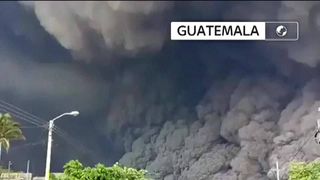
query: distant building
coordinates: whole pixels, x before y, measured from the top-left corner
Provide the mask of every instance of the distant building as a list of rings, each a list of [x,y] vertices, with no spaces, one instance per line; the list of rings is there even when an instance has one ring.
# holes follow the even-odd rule
[[[35,177],[31,180],[45,180],[45,177]]]
[[[33,177],[33,179],[31,180],[45,180],[45,177]],[[62,173],[50,173],[56,176],[57,177],[61,176],[62,175],[64,174]]]
[[[0,178],[0,180],[45,180],[45,177],[39,177],[41,176],[35,177],[32,178],[32,173],[14,172],[11,173],[1,173]],[[64,174],[62,173],[51,173],[57,177],[61,176],[62,175]]]
[[[0,178],[0,180],[31,180],[32,178],[32,173],[25,173],[14,172],[10,173],[1,173]]]

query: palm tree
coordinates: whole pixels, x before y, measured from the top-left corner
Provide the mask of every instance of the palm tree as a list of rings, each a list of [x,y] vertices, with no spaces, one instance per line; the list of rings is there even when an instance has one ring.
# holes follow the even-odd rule
[[[14,121],[11,115],[7,113],[5,114],[1,114],[0,112],[0,146],[4,147],[6,149],[7,153],[10,147],[10,142],[14,140],[24,140],[25,138],[20,127],[20,124]]]

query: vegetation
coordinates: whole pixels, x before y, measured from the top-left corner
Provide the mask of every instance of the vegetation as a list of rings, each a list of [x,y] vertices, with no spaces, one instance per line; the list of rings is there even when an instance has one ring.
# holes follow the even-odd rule
[[[17,173],[21,173],[20,171],[16,171],[12,169],[10,171],[7,169],[1,166],[0,167],[0,179],[13,179],[17,177],[14,175],[17,175]],[[10,175],[6,173],[14,173]],[[16,174],[14,174],[15,172]],[[5,174],[7,175],[4,175]]]
[[[6,169],[1,166],[0,167],[0,176],[2,173],[6,173],[9,172],[8,169]]]
[[[313,162],[308,163],[302,162],[293,162],[290,167],[289,174],[289,180],[320,180],[320,161],[315,161]]]
[[[145,180],[149,179],[146,174],[147,172],[144,170],[139,170],[132,168],[125,167],[121,166],[117,163],[111,167],[106,167],[102,164],[98,164],[94,167],[93,168],[89,167],[84,167],[80,162],[76,160],[77,161],[71,161],[64,166],[64,175],[60,176],[51,176],[50,180],[95,180],[93,179],[100,180]]]
[[[61,176],[56,175],[52,173],[50,173],[49,178],[51,180],[60,180],[64,179],[64,176],[63,175]]]
[[[6,150],[7,151],[9,150],[10,146],[10,142],[14,140],[24,140],[25,138],[20,127],[20,124],[14,121],[10,114],[6,113],[7,114],[1,114],[0,112],[0,146],[4,147]]]

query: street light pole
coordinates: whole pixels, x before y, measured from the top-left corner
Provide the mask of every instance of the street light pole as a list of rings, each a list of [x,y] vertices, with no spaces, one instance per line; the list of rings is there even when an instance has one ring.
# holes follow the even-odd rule
[[[10,160],[8,163],[8,171],[10,174],[12,162]]]
[[[31,177],[29,172],[30,164],[30,160],[28,160],[27,163],[27,167],[26,171],[27,175],[27,180],[31,180]]]
[[[49,180],[50,171],[51,155],[52,139],[52,132],[54,124],[54,123],[51,119],[49,122],[49,126],[48,141],[47,149],[46,164],[45,176],[45,180]]]
[[[72,116],[76,116],[80,113],[77,111],[71,111],[73,112],[65,113],[64,113],[60,115],[49,121],[48,143],[47,148],[46,166],[45,175],[45,180],[49,180],[50,170],[51,157],[52,137],[52,133],[54,126],[54,121],[64,116],[70,115]]]
[[[280,173],[278,159],[276,162],[276,170],[277,176],[277,180],[280,180]]]
[[[0,163],[2,159],[2,143],[0,143]]]

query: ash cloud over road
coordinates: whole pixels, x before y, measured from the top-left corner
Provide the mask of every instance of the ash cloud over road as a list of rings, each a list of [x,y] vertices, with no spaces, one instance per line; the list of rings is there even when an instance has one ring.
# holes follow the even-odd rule
[[[0,93],[4,99],[44,118],[49,118],[57,114],[74,108],[80,110],[82,116],[75,123],[70,120],[58,124],[96,152],[99,158],[91,158],[89,154],[74,153],[75,147],[68,145],[61,147],[65,142],[58,138],[53,166],[55,170],[60,170],[63,163],[71,158],[80,158],[89,163],[119,161],[123,164],[147,169],[159,179],[173,180],[178,179],[265,179],[272,176],[271,170],[277,158],[285,169],[289,158],[312,160],[319,155],[319,147],[312,141],[306,144],[299,154],[295,157],[296,149],[310,136],[309,132],[315,128],[315,121],[318,117],[317,110],[319,103],[319,64],[318,49],[320,43],[315,35],[319,31],[318,20],[320,11],[318,2],[138,2],[7,2],[1,4],[0,22],[2,25],[0,31]],[[300,22],[301,38],[296,42],[174,42],[169,40],[169,26],[171,21],[193,21],[216,21],[229,20],[258,21],[281,20],[296,20]],[[43,170],[45,146],[29,147],[25,151],[9,153],[7,159],[12,158],[20,162],[28,158],[34,159],[35,163],[34,171],[41,174]],[[27,132],[31,142],[37,139],[39,131]]]

